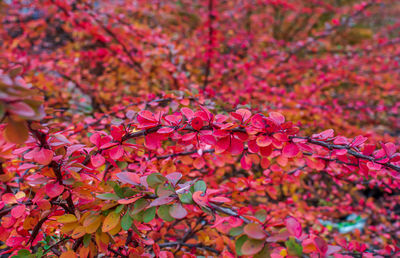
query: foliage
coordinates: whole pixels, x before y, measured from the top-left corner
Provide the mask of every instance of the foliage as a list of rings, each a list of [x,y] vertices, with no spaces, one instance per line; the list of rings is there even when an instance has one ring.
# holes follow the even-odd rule
[[[0,176],[1,252],[16,257],[187,257],[208,256],[231,257],[242,256],[265,257],[396,257],[400,251],[400,158],[399,141],[400,123],[399,52],[399,3],[393,0],[349,1],[288,0],[176,1],[103,1],[34,0],[1,2],[0,89]],[[366,227],[343,233],[327,225],[343,225],[343,219],[353,214],[364,222]]]

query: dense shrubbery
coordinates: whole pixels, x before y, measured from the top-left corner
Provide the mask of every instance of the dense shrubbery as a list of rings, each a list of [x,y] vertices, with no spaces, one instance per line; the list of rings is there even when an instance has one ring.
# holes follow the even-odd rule
[[[399,148],[400,118],[400,72],[399,3],[393,0],[371,1],[266,0],[202,1],[91,1],[3,1],[0,8],[2,17],[0,55],[0,116],[2,120],[0,146],[1,215],[0,236],[2,253],[18,257],[196,257],[200,255],[226,257],[244,256],[265,257],[392,257],[399,255],[400,231],[400,157]]]

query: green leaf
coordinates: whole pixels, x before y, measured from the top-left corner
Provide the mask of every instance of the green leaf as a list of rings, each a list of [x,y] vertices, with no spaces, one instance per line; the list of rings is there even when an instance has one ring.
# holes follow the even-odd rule
[[[96,198],[103,200],[117,200],[121,199],[118,195],[111,193],[106,193],[104,194],[100,194],[96,195]]]
[[[170,205],[162,205],[161,207],[160,205],[157,211],[157,215],[162,219],[165,221],[169,222],[174,220],[175,219],[171,216],[170,215],[169,211],[170,207]]]
[[[248,238],[246,235],[243,235],[237,239],[235,243],[235,247],[237,255],[240,256],[242,255],[241,249],[245,241],[249,239]]]
[[[161,197],[164,196],[169,196],[175,193],[174,188],[169,184],[167,185],[159,185],[156,190],[157,196]]]
[[[267,213],[266,210],[262,209],[257,211],[256,210],[255,217],[262,222],[266,222],[265,221],[267,217]]]
[[[122,217],[121,222],[121,226],[123,230],[127,230],[132,226],[133,220],[129,213],[130,212],[126,212],[124,216]]]
[[[143,222],[143,216],[144,212],[143,210],[138,213],[132,214],[131,213],[133,220],[140,222]]]
[[[297,243],[295,239],[293,237],[289,237],[291,238],[285,242],[285,244],[288,250],[288,252],[290,255],[294,255],[300,257],[302,257],[302,251],[303,253],[302,247],[301,245]]]
[[[143,221],[144,223],[148,223],[154,219],[155,217],[156,211],[156,207],[152,207],[144,211],[143,216]]]
[[[91,239],[91,234],[85,234],[83,238],[83,243],[85,247],[88,247],[90,243]]]
[[[181,202],[185,204],[189,204],[193,203],[192,197],[192,193],[190,192],[186,192],[188,193],[178,194],[178,196]]]
[[[194,192],[201,191],[204,193],[205,192],[207,187],[205,182],[202,180],[198,181],[194,184]]]
[[[123,189],[124,192],[123,195],[124,198],[133,196],[134,195],[138,193],[138,192],[133,190],[132,188],[128,187],[124,187],[120,189]]]
[[[5,114],[5,110],[6,110],[4,105],[3,102],[0,102],[0,121],[2,119]]]
[[[229,232],[229,235],[232,236],[237,236],[243,233],[243,226],[238,226],[240,227],[231,228]]]
[[[11,257],[13,258],[30,258],[35,256],[29,252],[31,251],[24,249],[20,250],[16,253],[18,254]]]
[[[138,200],[134,203],[134,208],[132,212],[134,214],[136,214],[142,211],[148,204],[148,202],[143,198],[142,198]]]
[[[147,176],[147,180],[146,180],[149,186],[150,187],[154,189],[155,188],[159,185],[166,181],[167,180],[164,176],[159,173],[154,173]]]
[[[115,192],[117,195],[118,196],[121,198],[124,198],[124,191],[120,186],[116,184],[113,188]]]
[[[253,256],[253,258],[263,258],[272,256],[270,254],[270,253],[268,245],[265,244],[262,250]]]
[[[117,207],[114,212],[117,213],[121,213],[122,210],[125,206],[121,204],[122,205],[117,206]]]
[[[121,170],[124,170],[128,165],[128,163],[124,161],[118,161],[116,162],[118,166]]]

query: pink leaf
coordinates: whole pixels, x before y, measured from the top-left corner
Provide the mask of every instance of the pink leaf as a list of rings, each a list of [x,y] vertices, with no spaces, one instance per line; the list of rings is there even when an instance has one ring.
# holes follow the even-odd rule
[[[302,233],[302,229],[301,225],[299,221],[293,217],[288,217],[285,221],[286,226],[289,233],[297,238],[299,238],[300,237]]]
[[[299,149],[297,145],[293,143],[287,143],[284,147],[282,151],[282,155],[288,158],[290,158],[294,157],[299,153]]]
[[[105,162],[105,158],[100,154],[96,154],[96,155],[91,156],[91,162],[93,166],[97,168],[98,167],[102,166]]]
[[[37,151],[34,155],[34,160],[38,163],[42,165],[48,165],[52,160],[54,153],[52,150],[41,148],[41,149]]]
[[[175,198],[174,197],[166,196],[162,196],[164,197],[160,197],[152,201],[149,207],[157,206],[161,206],[162,205],[167,204],[175,200]]]
[[[190,109],[185,107],[181,109],[181,113],[185,115],[188,120],[191,120],[194,116],[194,112]]]
[[[109,153],[111,158],[115,160],[116,160],[120,159],[123,155],[124,154],[124,150],[122,146],[120,145],[117,146],[117,147],[110,149],[110,152]]]
[[[11,213],[12,217],[17,218],[21,217],[25,212],[26,210],[26,206],[24,204],[20,204],[22,205],[19,205],[15,207],[11,210]]]
[[[172,205],[170,209],[169,208],[169,212],[171,216],[172,217],[176,219],[181,219],[185,217],[186,217],[187,213],[186,209],[180,204],[178,203],[173,205]]]
[[[6,193],[2,195],[2,201],[6,204],[12,204],[17,203],[17,201],[15,195],[11,193]]]
[[[176,185],[178,181],[182,178],[182,174],[178,172],[173,172],[175,173],[171,173],[167,175],[166,176],[166,177],[170,183],[174,186]]]
[[[140,184],[140,179],[138,174],[129,172],[119,172],[121,173],[117,173],[116,175],[119,181],[123,183],[127,183],[129,184],[136,185]]]
[[[285,117],[281,114],[277,112],[270,112],[269,114],[269,118],[273,120],[277,125],[283,124],[285,121]]]
[[[173,132],[174,130],[174,128],[170,127],[164,127],[160,128],[158,131],[157,129],[157,133],[162,134],[168,134]]]
[[[264,135],[260,135],[257,139],[256,141],[258,146],[263,147],[269,146],[272,142],[272,138],[268,136]]]
[[[249,237],[253,239],[258,239],[260,240],[265,238],[266,237],[266,233],[265,232],[261,225],[256,223],[249,223],[251,224],[247,224],[244,228],[244,233]]]
[[[207,196],[203,196],[202,197],[203,193],[202,191],[197,191],[193,193],[192,198],[194,201],[195,202],[200,206],[207,206],[208,204],[208,198]]]
[[[50,183],[45,186],[46,192],[47,195],[52,198],[57,197],[61,194],[62,194],[64,190],[64,186],[60,185],[59,183],[53,184]]]

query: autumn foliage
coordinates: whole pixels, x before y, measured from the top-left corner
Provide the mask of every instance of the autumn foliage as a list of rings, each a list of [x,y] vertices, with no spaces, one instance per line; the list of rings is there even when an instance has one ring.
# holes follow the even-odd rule
[[[11,0],[0,2],[1,27],[0,62],[0,253],[6,257],[240,257],[400,257],[400,3],[395,0],[237,0],[169,1]],[[356,222],[347,219],[356,216]]]

